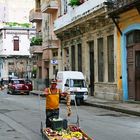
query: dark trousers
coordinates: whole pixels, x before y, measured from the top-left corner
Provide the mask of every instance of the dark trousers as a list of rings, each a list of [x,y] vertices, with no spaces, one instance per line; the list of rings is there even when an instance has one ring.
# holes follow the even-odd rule
[[[53,109],[55,110],[47,109],[46,110],[46,127],[51,127],[51,124],[50,119],[55,118],[59,118],[59,109]]]

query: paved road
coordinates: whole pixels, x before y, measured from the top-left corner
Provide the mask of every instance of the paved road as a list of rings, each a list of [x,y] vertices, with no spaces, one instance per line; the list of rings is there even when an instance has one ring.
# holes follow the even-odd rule
[[[41,98],[40,102],[38,96],[31,95],[27,96],[13,95],[8,95],[5,93],[0,93],[0,140],[11,140],[15,139],[20,140],[39,140],[41,139],[40,130],[40,123],[42,119],[43,125],[45,122],[45,98]],[[139,140],[140,138],[140,117],[133,116],[121,113],[93,107],[87,106],[78,106],[78,112],[80,119],[80,125],[83,130],[90,136],[96,140],[132,140],[130,139]],[[76,123],[76,110],[74,106],[72,106],[72,109],[73,113],[71,117],[70,119],[69,117],[69,123]],[[64,103],[62,103],[61,106],[60,116],[64,118],[66,117],[66,108]]]

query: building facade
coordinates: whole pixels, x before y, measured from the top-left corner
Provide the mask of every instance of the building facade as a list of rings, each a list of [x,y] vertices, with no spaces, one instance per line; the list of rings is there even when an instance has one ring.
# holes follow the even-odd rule
[[[140,100],[140,7],[140,1],[138,0],[125,0],[119,1],[121,0],[115,0],[113,3],[113,8],[109,15],[117,26],[117,40],[118,44],[117,45],[120,49],[121,47],[121,57],[122,71],[122,75],[123,95],[123,99],[126,100]]]
[[[58,16],[58,8],[60,5],[60,1],[58,0],[36,0],[35,3],[35,9],[33,10],[31,10],[29,18],[31,22],[35,22],[36,24],[36,29],[38,33],[41,33],[42,37],[42,44],[39,46],[38,47],[35,45],[31,47],[31,52],[35,57],[36,55],[37,63],[37,75],[38,81],[37,79],[36,84],[39,80],[40,85],[43,85],[39,88],[43,89],[44,86],[49,86],[49,84],[50,80],[55,78],[56,76],[57,71],[60,70],[60,64],[59,66],[61,59],[60,49],[60,42],[59,40],[54,33],[54,24],[53,26],[54,21]],[[41,19],[39,15],[38,17],[36,16],[40,14],[41,14]]]
[[[105,0],[95,1],[89,0],[74,7],[70,7],[67,0],[67,12],[60,16],[54,23],[54,30],[57,36],[61,41],[62,65],[62,70],[73,70],[82,71],[84,74],[90,90],[90,95],[94,95],[95,97],[100,98],[111,100],[122,100],[122,92],[121,81],[120,77],[121,75],[121,68],[118,62],[120,60],[120,56],[118,52],[117,43],[116,39],[117,41],[116,27],[111,18],[108,17],[108,7]],[[65,3],[62,4],[65,5]]]
[[[58,16],[58,10],[60,6],[60,1],[58,0],[42,0],[41,9],[41,10],[43,14],[43,20],[42,24],[43,32],[42,31],[43,39],[43,45],[42,43],[43,49],[43,65],[44,72],[42,73],[46,74],[42,76],[50,80],[50,79],[54,79],[56,76],[57,71],[60,70],[59,65],[61,60],[60,53],[60,42],[56,35],[55,36],[54,29],[54,22]]]
[[[114,0],[110,1],[104,0],[97,1],[89,0],[80,1],[77,5],[72,3],[68,0],[63,0],[59,1],[53,0],[46,0],[48,1],[41,0],[42,24],[42,33],[43,37],[42,52],[42,57],[40,54],[40,61],[42,58],[42,78],[47,78],[48,80],[55,77],[57,71],[62,70],[68,70],[81,71],[84,73],[87,83],[89,87],[90,95],[94,96],[98,98],[106,99],[111,100],[139,100],[140,96],[139,81],[139,17],[139,0]]]
[[[43,16],[41,10],[41,0],[35,0],[35,8],[31,9],[29,15],[29,21],[33,23],[34,25],[35,23],[36,29],[36,36],[32,38],[33,42],[30,47],[30,52],[33,58],[32,61],[33,66],[36,68],[36,75],[34,79],[34,87],[36,90],[39,89],[43,89],[45,86],[45,82],[42,75],[43,75],[43,61],[42,59],[43,53],[42,40],[43,42],[42,31],[42,20]]]
[[[30,41],[31,37],[35,36],[35,31],[34,29],[18,27],[13,28],[9,27],[4,27],[0,29],[0,78],[2,78],[8,80],[9,77],[13,77],[16,76],[20,78],[31,77],[31,71],[32,67],[30,61],[30,54],[29,50],[30,46]]]

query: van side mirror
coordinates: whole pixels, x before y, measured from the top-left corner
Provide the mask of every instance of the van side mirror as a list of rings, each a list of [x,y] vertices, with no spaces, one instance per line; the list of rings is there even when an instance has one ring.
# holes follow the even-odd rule
[[[69,85],[67,84],[64,85],[67,87],[69,87]]]

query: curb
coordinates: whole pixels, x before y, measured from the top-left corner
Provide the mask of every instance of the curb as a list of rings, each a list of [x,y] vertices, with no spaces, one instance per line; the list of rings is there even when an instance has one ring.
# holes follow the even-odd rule
[[[90,106],[91,106],[105,109],[114,111],[123,113],[136,116],[140,116],[140,112],[135,111],[124,108],[114,106],[102,104],[96,103],[92,102],[94,103],[88,102],[87,101],[83,103],[85,104],[83,105]],[[40,94],[41,97],[45,97],[44,93],[43,95],[41,90],[40,93],[38,92],[39,93],[31,91],[30,90],[30,94],[38,96]]]
[[[99,104],[97,103],[93,103],[85,102],[84,104],[88,106],[91,106],[105,109],[110,110],[117,111],[115,112],[120,112],[132,115],[136,116],[140,116],[140,112],[135,111],[131,110],[125,108],[125,109],[119,107],[115,107],[106,105]]]
[[[43,95],[41,90],[40,93],[35,92],[31,91],[30,90],[30,94],[38,96],[40,94],[41,97],[45,97],[44,93]]]

